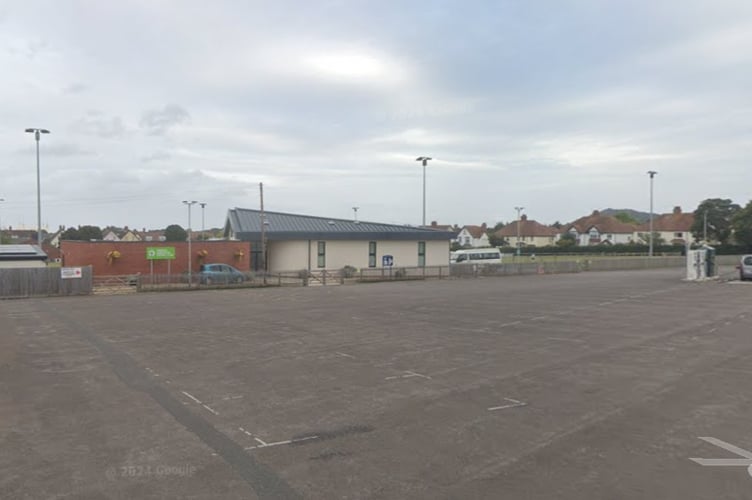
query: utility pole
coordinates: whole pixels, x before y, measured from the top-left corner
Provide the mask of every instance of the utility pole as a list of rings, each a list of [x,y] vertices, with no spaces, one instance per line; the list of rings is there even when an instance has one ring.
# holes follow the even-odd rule
[[[266,283],[266,233],[265,229],[266,223],[264,210],[263,187],[263,182],[259,183],[260,193],[260,214],[261,236],[261,259],[260,266],[263,273],[264,278],[263,279],[265,285]]]
[[[517,248],[516,255],[519,257],[521,254],[521,240],[520,242],[521,234],[521,211],[524,210],[524,207],[519,206],[514,208],[517,212]]]
[[[653,194],[654,176],[659,172],[651,170],[647,172],[650,177],[650,208],[649,231],[650,232],[649,239],[649,257],[653,257],[654,245],[653,218],[654,217],[653,200]]]
[[[37,219],[38,233],[37,238],[40,249],[42,245],[41,209],[41,199],[40,176],[40,159],[39,148],[40,134],[49,134],[50,130],[39,128],[28,128],[24,130],[27,133],[33,133],[36,141],[36,157],[37,201]]]

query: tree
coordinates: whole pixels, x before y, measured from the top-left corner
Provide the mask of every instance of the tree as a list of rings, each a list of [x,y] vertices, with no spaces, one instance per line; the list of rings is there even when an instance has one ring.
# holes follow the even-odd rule
[[[60,236],[60,240],[81,240],[80,234],[77,228],[73,227],[70,227],[63,231]]]
[[[188,237],[188,233],[180,225],[175,224],[167,226],[164,232],[165,240],[171,242],[186,241]]]
[[[556,243],[557,246],[562,247],[566,247],[575,246],[577,241],[575,236],[568,232],[566,232],[561,235],[559,240]]]
[[[752,200],[746,206],[735,214],[732,220],[732,228],[734,232],[734,239],[740,244],[752,248]]]
[[[103,236],[101,228],[97,226],[87,225],[77,227],[70,227],[61,233],[60,240],[76,240],[80,241],[101,240]]]
[[[493,228],[489,230],[489,235],[490,237],[490,233],[495,232],[501,229],[506,225],[505,223],[500,221],[495,224]]]
[[[613,217],[623,223],[628,224],[632,224],[636,225],[640,223],[633,217],[629,214],[625,212],[620,212],[616,214]]]
[[[498,236],[493,232],[489,232],[488,236],[489,238],[489,242],[491,246],[496,247],[508,246],[508,242],[504,237]]]
[[[707,213],[707,236],[709,241],[716,241],[722,244],[726,244],[730,238],[731,234],[731,223],[735,214],[741,210],[740,206],[734,203],[729,199],[717,199],[707,199],[700,203],[694,214],[694,220],[691,231],[696,240],[702,240],[704,232],[704,222]]]

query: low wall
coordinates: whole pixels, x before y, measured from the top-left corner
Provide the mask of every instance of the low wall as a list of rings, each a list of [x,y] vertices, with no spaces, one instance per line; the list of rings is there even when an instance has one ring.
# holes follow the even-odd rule
[[[133,242],[121,241],[73,241],[65,240],[60,243],[63,265],[69,267],[92,266],[94,276],[131,275],[140,274],[145,275],[152,274],[181,274],[188,271],[188,242],[153,242],[137,241]],[[219,263],[228,264],[243,272],[250,271],[250,256],[251,244],[247,242],[218,240],[219,241],[192,241],[191,246],[191,266],[193,272],[198,272],[201,263]],[[171,247],[175,249],[175,259],[147,261],[146,252],[148,247]],[[113,252],[117,252],[120,257],[112,258]]]
[[[92,294],[92,267],[82,267],[82,274],[81,278],[61,279],[61,269],[57,267],[46,267],[44,268],[18,268],[0,269],[0,298],[16,298],[50,296],[85,295]]]

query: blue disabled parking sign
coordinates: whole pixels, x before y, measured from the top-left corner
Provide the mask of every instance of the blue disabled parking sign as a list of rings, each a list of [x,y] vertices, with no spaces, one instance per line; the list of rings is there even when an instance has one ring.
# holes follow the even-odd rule
[[[392,267],[394,263],[394,259],[392,255],[383,255],[382,258],[382,267]]]

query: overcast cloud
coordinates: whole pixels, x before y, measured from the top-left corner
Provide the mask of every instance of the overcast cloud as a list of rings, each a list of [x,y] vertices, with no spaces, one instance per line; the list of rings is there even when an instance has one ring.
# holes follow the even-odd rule
[[[159,227],[188,221],[183,198],[207,202],[206,226],[222,226],[228,207],[258,207],[258,182],[264,182],[266,209],[345,218],[358,206],[360,219],[413,224],[421,222],[421,154],[436,158],[428,166],[428,220],[464,224],[513,220],[515,204],[525,206],[530,217],[546,223],[571,220],[600,207],[649,208],[648,169],[656,170],[656,211],[668,211],[676,204],[692,211],[704,197],[728,197],[745,204],[752,196],[749,162],[752,152],[752,2],[715,0],[551,1],[378,1],[336,0],[311,2],[139,1],[31,1],[2,3],[0,16],[0,188],[2,225],[34,227],[36,219],[34,139],[26,127],[46,127],[53,132],[41,142],[43,223],[49,226],[83,224]]]

